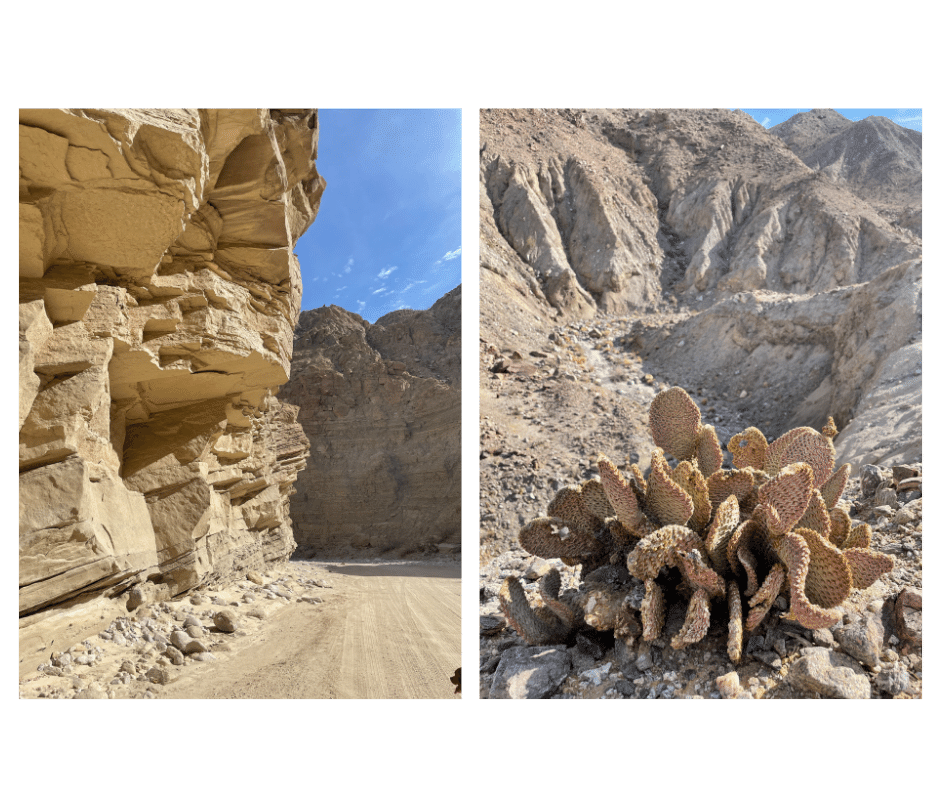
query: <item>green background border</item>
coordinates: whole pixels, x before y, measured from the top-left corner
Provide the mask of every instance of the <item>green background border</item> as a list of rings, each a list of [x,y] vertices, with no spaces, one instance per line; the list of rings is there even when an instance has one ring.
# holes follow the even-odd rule
[[[930,699],[914,704],[862,704],[595,703],[589,707],[487,704],[476,699],[477,576],[477,242],[476,157],[478,105],[574,105],[589,106],[676,104],[793,103],[862,105],[878,97],[923,105],[932,26],[913,13],[886,19],[895,7],[858,5],[825,13],[820,2],[770,6],[663,5],[652,9],[589,3],[517,7],[502,3],[351,6],[345,18],[333,8],[232,3],[204,8],[176,1],[149,5],[106,3],[62,4],[52,1],[8,13],[4,72],[9,98],[3,131],[11,179],[16,146],[15,107],[63,103],[266,104],[464,106],[464,503],[464,702],[451,704],[399,701],[324,705],[293,702],[125,706],[19,703],[14,699],[16,639],[8,634],[9,676],[2,690],[8,773],[13,779],[45,782],[64,776],[102,781],[265,780],[454,779],[498,783],[521,777],[555,780],[586,776],[648,781],[707,780],[788,783],[798,780],[918,780],[932,753]],[[6,212],[8,255],[5,367],[14,369],[16,214],[10,187]],[[16,478],[11,425],[2,490],[13,520]],[[11,424],[16,395],[12,372],[3,393]],[[11,543],[5,554],[10,587],[16,574]],[[936,366],[925,364],[926,386],[932,388]]]

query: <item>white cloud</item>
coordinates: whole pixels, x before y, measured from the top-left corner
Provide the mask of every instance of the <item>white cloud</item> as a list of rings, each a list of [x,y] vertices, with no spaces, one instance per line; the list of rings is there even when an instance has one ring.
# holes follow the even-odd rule
[[[449,251],[440,259],[433,264],[438,265],[443,262],[449,261],[461,256],[462,252],[462,247],[458,247],[457,250]]]
[[[763,121],[762,120],[762,124],[765,128],[769,128],[771,123],[771,119],[769,117],[765,117]]]
[[[363,310],[366,305],[366,302],[357,300],[357,304],[360,312]]]
[[[426,283],[427,280],[418,280],[416,281],[411,281],[402,289],[399,292],[403,294],[409,290],[416,285]]]
[[[350,258],[347,263],[344,269],[344,273],[350,273],[354,262],[354,258]]]
[[[334,291],[338,293],[347,288],[347,286],[343,286],[338,288]]]
[[[383,287],[373,291],[372,292],[373,295],[382,294],[380,293],[386,292],[386,288]]]
[[[377,274],[378,278],[382,278],[382,279],[386,278],[393,272],[397,269],[397,265],[389,268],[384,269]]]

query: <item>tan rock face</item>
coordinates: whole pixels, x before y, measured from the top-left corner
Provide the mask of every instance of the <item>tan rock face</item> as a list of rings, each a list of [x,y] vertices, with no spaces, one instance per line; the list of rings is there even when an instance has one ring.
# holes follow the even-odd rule
[[[386,315],[373,324],[335,305],[302,313],[296,334],[292,378],[282,389],[281,398],[300,407],[299,420],[311,441],[311,456],[297,480],[297,493],[291,500],[291,515],[300,555],[358,553],[407,553],[423,549],[456,551],[460,539],[460,295],[459,287],[425,311],[404,310]]]
[[[71,606],[149,579],[171,594],[288,556],[294,548],[287,498],[308,453],[308,443],[296,421],[297,410],[273,396],[289,376],[293,327],[299,315],[301,284],[293,244],[314,219],[325,182],[316,172],[317,114],[315,110],[46,110],[20,112],[20,629],[34,619],[49,622],[51,606]]]

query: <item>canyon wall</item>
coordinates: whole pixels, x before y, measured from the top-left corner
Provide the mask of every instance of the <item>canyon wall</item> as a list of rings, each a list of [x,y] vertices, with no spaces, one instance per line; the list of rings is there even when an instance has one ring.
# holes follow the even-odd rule
[[[274,396],[289,376],[293,329],[300,312],[301,278],[293,244],[314,220],[326,182],[317,174],[317,111],[309,109],[195,110],[83,110],[37,109],[20,111],[20,482],[20,653],[42,650],[57,632],[56,648],[86,632],[100,604],[174,596],[208,581],[220,581],[289,556],[295,548],[287,499],[310,448],[292,408]]]
[[[384,555],[401,557],[421,553],[457,553],[460,543],[460,455],[461,415],[460,386],[461,299],[459,286],[426,310],[400,310],[384,316],[373,324],[335,305],[302,313],[295,335],[293,368],[290,381],[281,390],[283,400],[300,407],[299,420],[311,442],[311,456],[297,480],[297,493],[290,501],[299,556]]]

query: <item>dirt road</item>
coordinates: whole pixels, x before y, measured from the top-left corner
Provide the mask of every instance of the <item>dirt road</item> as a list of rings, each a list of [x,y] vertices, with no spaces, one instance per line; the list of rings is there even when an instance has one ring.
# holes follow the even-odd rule
[[[459,565],[404,563],[374,564],[330,563],[319,566],[326,571],[333,588],[323,590],[323,605],[293,604],[278,611],[261,629],[222,660],[195,666],[161,692],[161,697],[211,699],[234,698],[457,698],[449,678],[460,664],[460,590]]]

